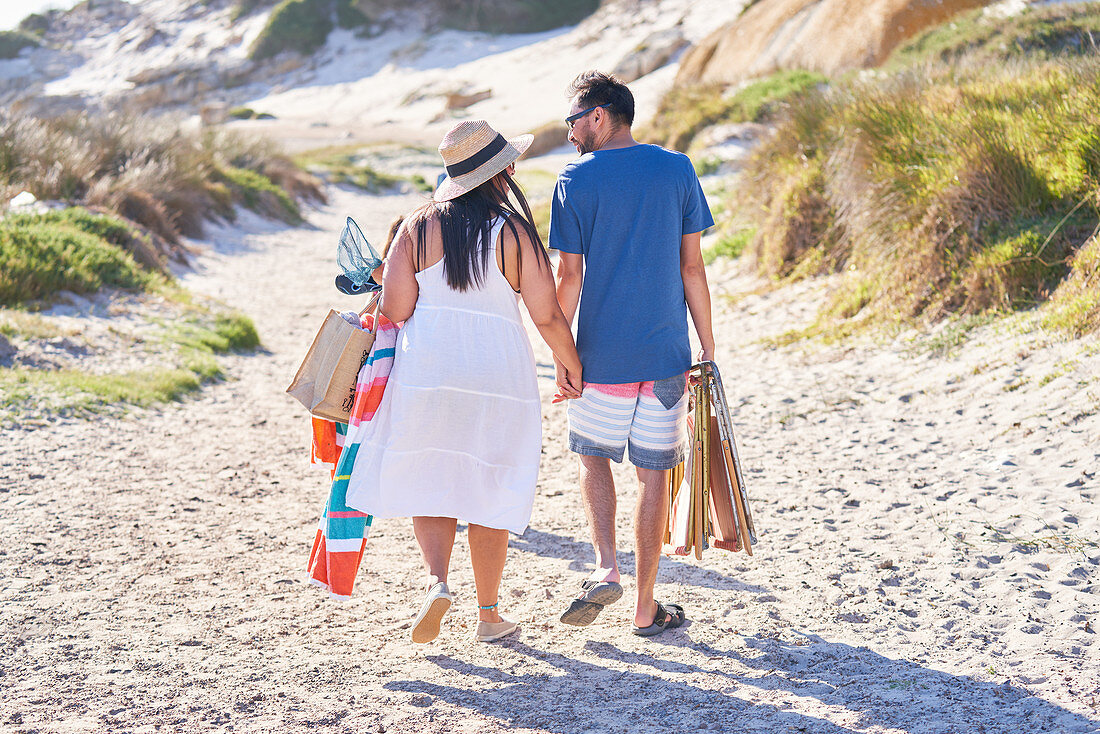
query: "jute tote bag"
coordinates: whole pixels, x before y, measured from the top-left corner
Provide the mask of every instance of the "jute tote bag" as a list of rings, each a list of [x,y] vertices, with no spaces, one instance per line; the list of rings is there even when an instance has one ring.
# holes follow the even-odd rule
[[[354,326],[344,319],[338,311],[330,309],[286,392],[298,400],[315,416],[344,423],[348,421],[355,397],[357,374],[368,357],[375,338],[374,332]],[[377,302],[375,308],[375,323],[377,323]]]

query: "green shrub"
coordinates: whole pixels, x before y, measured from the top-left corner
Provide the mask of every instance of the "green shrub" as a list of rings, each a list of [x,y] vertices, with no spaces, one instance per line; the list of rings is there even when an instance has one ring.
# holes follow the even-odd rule
[[[732,259],[739,258],[746,248],[752,241],[755,235],[755,229],[751,227],[737,229],[721,235],[717,243],[703,252],[704,263],[710,265],[720,257]]]
[[[1100,13],[1091,2],[1059,3],[1056,7],[1040,8],[1031,7],[1010,18],[991,16],[981,9],[962,14],[946,24],[936,27],[916,36],[895,49],[887,63],[888,68],[899,69],[927,63],[954,63],[965,58],[969,64],[988,65],[1022,58],[1031,61],[1074,55],[1095,55],[1100,37]]]
[[[916,317],[937,318],[947,313],[1029,308],[1049,297],[1069,271],[1067,260],[1096,228],[1100,172],[1100,58],[993,65],[971,63],[907,70],[876,78],[852,79],[801,95],[779,121],[777,132],[754,150],[732,199],[759,228],[747,252],[762,272],[778,277],[799,277],[833,269],[845,273],[823,316],[835,319],[909,320]]]
[[[82,294],[92,293],[105,286],[126,289],[142,289],[157,282],[151,275],[140,268],[130,255],[104,237],[82,229],[78,224],[56,216],[23,215],[0,220],[0,305],[13,305],[32,300],[47,299],[59,291],[66,290]]]
[[[410,178],[411,183],[415,186],[417,190],[423,193],[432,193],[435,187],[433,183],[426,180],[424,176],[420,174],[413,174]]]
[[[332,18],[333,10],[332,0],[282,0],[272,11],[266,25],[251,47],[249,55],[252,60],[263,60],[285,51],[293,51],[307,56],[323,46],[334,26]]]
[[[252,109],[247,107],[239,106],[230,109],[227,113],[229,117],[236,119],[242,119],[244,120],[256,118],[256,112]]]
[[[235,4],[231,17],[231,21],[235,22],[241,18],[250,14],[259,9],[274,6],[281,0],[237,0]]]
[[[335,12],[337,24],[342,28],[349,29],[361,28],[369,24],[370,20],[357,5],[356,0],[335,0]]]
[[[1100,238],[1093,237],[1072,256],[1070,274],[1058,287],[1051,298],[1043,320],[1045,326],[1077,337],[1100,329]]]
[[[15,59],[23,49],[30,47],[36,47],[41,45],[37,37],[28,33],[21,31],[0,31],[0,59]]]
[[[49,29],[50,23],[50,14],[32,13],[24,18],[18,25],[18,30],[22,32],[39,38],[45,34]]]
[[[301,222],[301,214],[297,205],[287,192],[274,184],[270,178],[256,171],[226,165],[218,170],[218,174],[233,193],[234,199],[240,200],[248,208],[270,217],[278,218],[291,223]]]
[[[184,312],[164,329],[159,340],[146,341],[159,368],[112,374],[92,374],[75,369],[43,370],[24,368],[0,368],[0,424],[28,412],[40,414],[91,415],[117,404],[145,405],[177,399],[200,388],[202,384],[220,378],[223,373],[215,355],[226,351],[255,349],[260,343],[253,322],[241,313],[220,311],[184,303]],[[24,336],[28,335],[27,323],[21,323],[15,331]],[[42,332],[43,327],[32,323],[29,330]],[[52,333],[38,333],[35,338],[49,338]],[[7,315],[20,314],[19,322],[28,321],[19,311]]]
[[[597,10],[601,0],[558,0],[552,3],[541,0],[483,0],[475,4],[459,0],[437,0],[437,5],[442,9],[443,25],[456,29],[482,31],[493,33],[533,33],[576,24]]]
[[[721,168],[722,160],[716,156],[708,156],[694,162],[694,166],[697,176],[701,177],[714,174]]]
[[[359,148],[332,148],[307,153],[298,158],[298,164],[323,175],[333,183],[350,185],[372,193],[379,193],[392,189],[406,179],[400,176],[392,175],[378,170],[364,161]],[[419,190],[426,191],[434,190],[434,186],[425,180],[422,175],[417,174],[408,178]]]

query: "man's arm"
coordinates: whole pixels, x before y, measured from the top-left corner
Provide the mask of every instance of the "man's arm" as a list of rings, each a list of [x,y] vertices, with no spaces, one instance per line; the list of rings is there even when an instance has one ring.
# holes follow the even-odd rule
[[[583,255],[559,251],[559,262],[556,275],[556,297],[567,324],[571,327],[578,307],[583,279]],[[568,371],[560,360],[555,355],[556,381],[559,391],[553,402],[558,402],[562,399],[579,398],[581,385],[571,385]]]
[[[583,255],[559,251],[559,262],[556,277],[556,292],[559,305],[568,322],[572,325],[579,302],[583,278]]]
[[[715,346],[711,314],[711,301],[701,249],[701,232],[682,235],[680,256],[681,264],[681,273],[686,301],[701,345],[699,361],[713,360]]]

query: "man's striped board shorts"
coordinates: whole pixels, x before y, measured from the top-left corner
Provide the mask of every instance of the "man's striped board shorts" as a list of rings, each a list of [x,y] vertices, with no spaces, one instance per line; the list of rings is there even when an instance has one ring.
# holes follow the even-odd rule
[[[635,467],[659,470],[670,469],[683,461],[686,438],[686,420],[689,399],[686,388],[686,374],[660,380],[617,384],[584,383],[581,397],[568,402],[569,441],[570,449],[577,454],[604,457],[621,463],[628,448],[630,461]]]

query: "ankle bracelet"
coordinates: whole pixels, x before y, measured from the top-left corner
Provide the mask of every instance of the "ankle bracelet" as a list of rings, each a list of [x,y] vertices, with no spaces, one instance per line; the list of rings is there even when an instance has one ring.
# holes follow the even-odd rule
[[[493,609],[497,607],[499,602],[491,605],[485,606],[479,606],[480,611],[481,610],[489,610]]]

